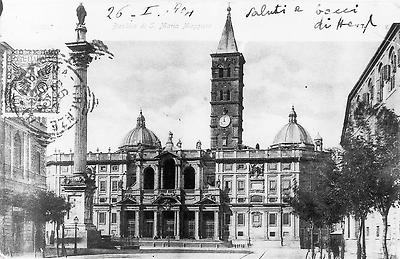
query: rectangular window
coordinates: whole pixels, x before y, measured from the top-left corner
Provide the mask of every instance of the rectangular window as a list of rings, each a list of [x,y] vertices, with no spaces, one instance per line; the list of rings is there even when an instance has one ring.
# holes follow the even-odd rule
[[[276,236],[276,232],[270,232],[270,237],[275,237]]]
[[[291,163],[284,163],[280,164],[282,165],[282,170],[290,170],[291,168]]]
[[[369,234],[369,227],[366,227],[366,235],[368,238]]]
[[[112,203],[116,203],[117,202],[117,198],[116,197],[112,197],[114,198],[111,198]]]
[[[277,163],[269,163],[268,165],[268,169],[271,170],[277,170]]]
[[[269,192],[276,192],[276,189],[277,185],[276,180],[269,180]]]
[[[376,237],[379,237],[380,233],[380,229],[379,226],[376,226]]]
[[[117,165],[112,165],[111,167],[111,171],[114,172],[118,172],[119,168],[119,166]]]
[[[106,181],[102,180],[99,182],[99,191],[102,192],[106,192]]]
[[[106,224],[106,213],[104,212],[100,212],[98,213],[99,219],[99,224]]]
[[[117,213],[111,213],[111,223],[117,223]]]
[[[224,170],[227,171],[232,171],[232,164],[224,164]]]
[[[272,202],[272,203],[277,201],[277,198],[272,197],[272,198],[267,199],[270,201],[268,202]]]
[[[254,214],[253,217],[253,223],[260,223],[261,221],[261,215],[257,214]]]
[[[290,225],[290,213],[283,213],[282,216],[282,221],[283,225],[287,225],[286,226]]]
[[[63,173],[67,173],[69,171],[69,167],[67,166],[61,166],[61,172]]]
[[[99,197],[99,202],[102,203],[106,203],[107,199],[108,198],[102,197],[100,199]]]
[[[239,192],[244,192],[245,188],[245,182],[242,180],[238,180],[237,184],[237,188]]]
[[[290,191],[291,185],[291,184],[290,180],[282,180],[282,191],[286,192],[289,191]]]
[[[114,192],[118,191],[118,181],[114,180],[112,182],[111,190]]]
[[[99,171],[102,172],[106,172],[107,170],[107,166],[105,165],[100,165],[99,167]]]
[[[242,231],[238,231],[238,236],[244,236],[244,232]]]
[[[272,226],[276,226],[277,220],[277,214],[275,213],[270,213],[269,216],[269,225]]]
[[[237,164],[237,170],[245,170],[246,168],[246,164]]]
[[[241,197],[242,198],[238,198],[238,203],[244,203],[245,202],[245,198]]]
[[[228,180],[225,180],[224,185],[224,189],[228,191],[229,192],[231,192],[232,188],[232,181]]]
[[[243,213],[239,213],[237,214],[238,218],[238,225],[244,225],[245,224],[245,220],[244,215]]]

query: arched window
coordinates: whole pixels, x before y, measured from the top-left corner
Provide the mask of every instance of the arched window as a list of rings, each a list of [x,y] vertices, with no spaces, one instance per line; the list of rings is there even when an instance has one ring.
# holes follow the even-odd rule
[[[194,189],[195,187],[195,171],[193,167],[189,166],[190,167],[185,168],[184,173],[184,189]]]
[[[229,101],[230,101],[231,97],[230,90],[227,90],[226,95],[226,100]]]
[[[35,151],[32,160],[34,167],[33,169],[35,173],[41,174],[41,153],[39,151]]]
[[[165,161],[163,167],[163,189],[175,189],[175,163],[173,159],[169,159]]]
[[[368,89],[370,96],[370,104],[372,104],[374,99],[374,86],[372,82],[372,81],[371,77],[368,82]]]
[[[223,99],[223,92],[224,91],[220,90],[219,95],[221,102]]]
[[[22,143],[20,135],[17,132],[14,137],[14,141],[13,156],[13,163],[14,167],[19,168],[23,167],[22,166]]]
[[[221,79],[223,76],[223,68],[218,68],[218,75]]]
[[[146,167],[144,171],[144,177],[143,188],[147,190],[154,189],[154,172],[153,168],[149,167]]]
[[[389,91],[393,90],[395,87],[395,76],[397,65],[397,58],[393,47],[392,47],[389,53],[390,68],[387,69],[390,69],[389,74],[390,85],[389,86]]]
[[[228,67],[227,70],[227,77],[231,77],[231,67]]]
[[[378,67],[378,78],[377,82],[378,86],[378,91],[377,98],[379,102],[383,100],[383,96],[384,82],[384,71],[382,63],[380,63]]]

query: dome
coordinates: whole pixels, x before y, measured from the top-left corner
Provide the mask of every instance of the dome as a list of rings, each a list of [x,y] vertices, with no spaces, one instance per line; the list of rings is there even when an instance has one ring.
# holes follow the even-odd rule
[[[120,148],[122,149],[126,149],[137,148],[141,146],[145,148],[157,148],[161,146],[161,143],[156,135],[150,130],[145,126],[145,118],[142,113],[142,111],[140,111],[140,115],[137,119],[137,124],[135,128],[130,131],[129,132],[124,138],[122,143],[121,144]]]
[[[292,110],[289,115],[289,123],[284,126],[278,133],[275,137],[273,143],[273,145],[282,144],[299,144],[303,143],[306,144],[313,145],[313,141],[309,133],[301,125],[297,123],[297,115],[295,111],[293,106],[292,105]]]

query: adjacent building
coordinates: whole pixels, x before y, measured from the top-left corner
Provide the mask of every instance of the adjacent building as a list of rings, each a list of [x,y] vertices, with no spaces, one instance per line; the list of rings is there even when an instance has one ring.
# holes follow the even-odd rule
[[[363,101],[371,106],[379,106],[384,105],[388,108],[394,110],[396,114],[400,114],[400,95],[399,91],[400,79],[399,71],[400,67],[400,23],[393,23],[382,42],[364,70],[356,84],[351,91],[348,97],[342,135],[343,140],[346,131],[354,118],[354,111],[358,103]],[[380,252],[383,229],[381,215],[377,212],[371,214],[366,221],[366,234],[367,250],[375,252]],[[389,224],[388,239],[389,252],[400,254],[400,209],[393,207],[390,211],[388,219]],[[356,240],[358,230],[356,222],[351,219],[346,219],[345,229],[344,233],[347,240]],[[351,246],[354,242],[347,242]]]
[[[36,190],[46,190],[45,161],[45,148],[24,124],[17,119],[5,117],[0,108],[0,191],[3,194],[9,191],[13,194],[34,192]],[[33,241],[33,224],[25,219],[23,210],[15,204],[14,206],[6,207],[5,214],[1,215],[0,228],[1,226],[0,250],[6,253],[12,252],[16,253],[29,250],[32,251]],[[5,72],[5,61],[13,48],[4,42],[0,42],[0,106],[2,107],[4,99],[2,100],[4,86]],[[37,120],[35,127],[46,131],[45,120]],[[3,210],[5,205],[1,204]]]
[[[268,242],[273,244],[298,245],[306,230],[287,202],[295,186],[308,184],[311,180],[312,166],[317,155],[323,152],[322,138],[318,136],[314,139],[298,122],[294,107],[289,111],[289,121],[277,134],[270,147],[265,148],[244,146],[242,137],[244,85],[243,69],[245,62],[243,54],[238,51],[231,20],[230,8],[228,8],[228,15],[216,53],[211,54],[211,80],[210,149],[203,149],[200,140],[193,149],[182,149],[181,140],[174,142],[172,132],[163,146],[155,133],[146,126],[146,120],[141,110],[135,128],[129,131],[115,152],[88,152],[87,157],[87,164],[95,173],[97,187],[94,200],[94,223],[103,235],[110,235],[116,237],[139,237],[142,242],[168,239],[207,243],[231,242],[235,244],[262,243]],[[68,184],[68,177],[73,171],[73,154],[56,154],[47,158],[47,180],[48,188],[65,197],[71,202],[73,207],[67,217],[74,218],[74,208],[80,208],[64,189]]]

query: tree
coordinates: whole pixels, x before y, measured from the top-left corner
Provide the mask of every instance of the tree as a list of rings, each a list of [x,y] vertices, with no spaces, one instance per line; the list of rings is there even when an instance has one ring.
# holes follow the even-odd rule
[[[373,150],[366,140],[362,138],[352,137],[347,139],[343,146],[344,150],[342,154],[342,160],[341,164],[342,172],[341,176],[338,180],[338,184],[345,195],[345,199],[347,202],[347,211],[355,217],[359,225],[358,229],[360,230],[357,237],[357,258],[365,258],[365,236],[364,232],[365,220],[368,214],[372,211],[373,205],[372,197],[373,179],[374,170],[372,166],[373,162]]]
[[[400,159],[399,148],[399,127],[400,125],[398,116],[392,111],[383,106],[371,107],[365,103],[361,102],[356,108],[354,112],[354,121],[349,125],[342,144],[344,149],[343,160],[343,176],[342,183],[351,205],[351,210],[357,218],[361,219],[360,229],[358,243],[358,248],[360,245],[360,238],[364,228],[364,222],[367,215],[374,209],[380,212],[383,222],[383,235],[382,246],[385,259],[388,258],[388,253],[386,240],[387,234],[387,217],[390,209],[399,200],[400,190],[400,184],[399,163]],[[363,238],[363,256],[365,259],[365,241]]]
[[[6,254],[6,243],[5,226],[5,222],[6,216],[8,212],[11,209],[9,209],[12,204],[11,201],[12,193],[10,190],[3,187],[0,190],[0,215],[2,218],[2,224],[1,222],[2,228],[2,245],[1,250],[3,254]]]
[[[385,259],[389,258],[387,244],[386,240],[387,236],[388,221],[387,220],[390,208],[396,204],[400,197],[400,175],[399,171],[400,159],[400,149],[399,128],[400,124],[398,116],[393,111],[388,109],[385,107],[370,109],[370,114],[375,118],[375,127],[372,136],[372,141],[375,156],[374,165],[375,175],[373,193],[374,208],[381,214],[383,222],[382,246]]]
[[[38,233],[42,238],[41,246],[44,256],[45,244],[45,238],[43,229],[46,222],[53,222],[57,224],[57,228],[59,228],[59,225],[63,222],[64,216],[71,206],[70,203],[66,202],[64,198],[56,196],[54,192],[39,190],[34,193],[28,196],[24,197],[23,207],[26,213],[26,217],[34,223],[35,229],[37,229]],[[58,242],[57,244],[57,254],[58,252]],[[38,230],[42,229],[42,231]]]
[[[310,238],[311,242],[311,249],[312,259],[315,255],[314,248],[314,229],[316,226],[319,230],[320,247],[321,251],[320,257],[322,257],[322,229],[326,229],[328,232],[328,239],[330,242],[330,231],[335,223],[338,223],[346,213],[345,206],[341,197],[342,194],[336,184],[340,173],[333,158],[333,152],[331,151],[325,153],[321,153],[317,155],[311,165],[309,176],[303,176],[303,180],[301,180],[299,186],[295,186],[295,193],[294,197],[290,199],[290,204],[293,208],[296,214],[298,214],[301,220],[309,223],[311,230],[311,234]],[[327,248],[330,257],[330,244]]]

